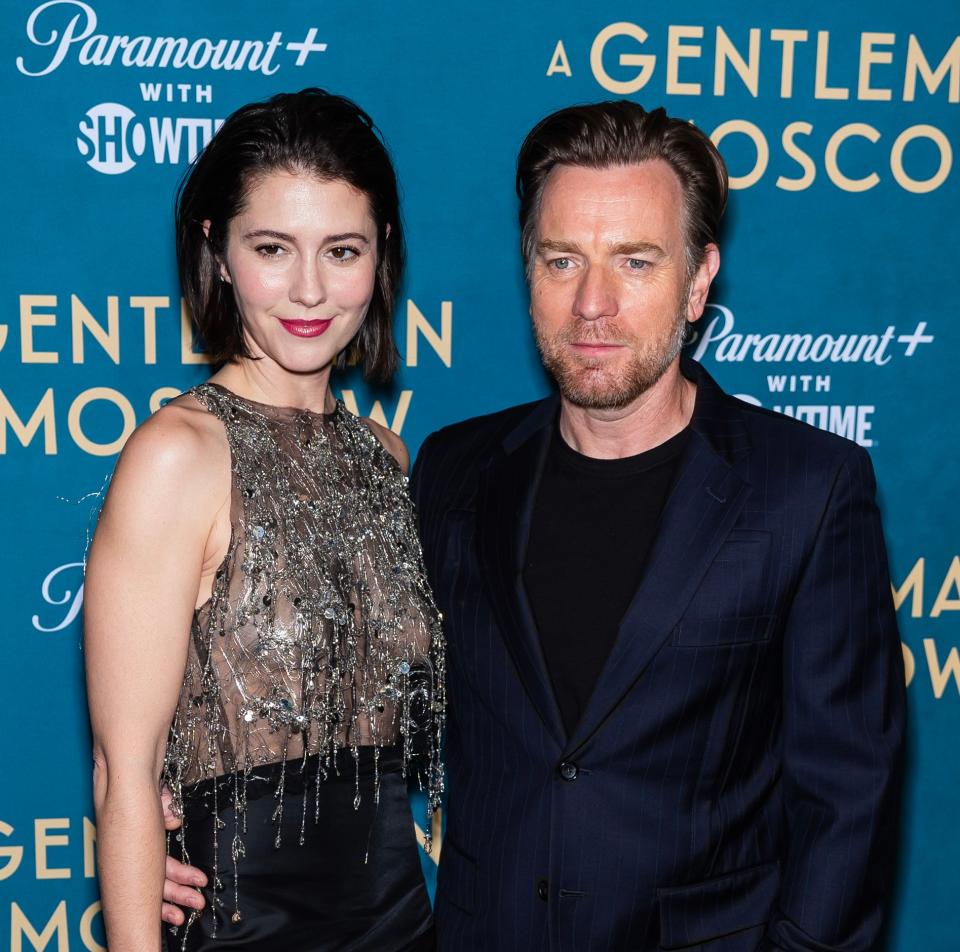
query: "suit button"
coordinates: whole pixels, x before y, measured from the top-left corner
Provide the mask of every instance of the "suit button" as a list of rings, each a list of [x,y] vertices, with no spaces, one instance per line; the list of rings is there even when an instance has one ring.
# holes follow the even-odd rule
[[[564,762],[559,766],[559,772],[562,779],[569,782],[576,780],[579,772],[576,763]]]
[[[542,879],[537,882],[536,888],[538,897],[544,902],[548,901],[549,893],[549,887],[547,879]]]

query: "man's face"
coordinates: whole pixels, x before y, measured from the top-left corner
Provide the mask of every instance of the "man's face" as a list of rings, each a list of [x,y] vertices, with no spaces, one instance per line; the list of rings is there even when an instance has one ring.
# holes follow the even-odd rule
[[[713,245],[704,264],[691,280],[687,272],[683,228],[683,195],[679,179],[665,161],[653,160],[639,164],[598,169],[558,165],[548,176],[542,195],[531,281],[531,311],[536,339],[546,368],[554,376],[564,397],[574,405],[597,409],[625,408],[657,382],[679,354],[687,321],[699,319],[718,260]]]

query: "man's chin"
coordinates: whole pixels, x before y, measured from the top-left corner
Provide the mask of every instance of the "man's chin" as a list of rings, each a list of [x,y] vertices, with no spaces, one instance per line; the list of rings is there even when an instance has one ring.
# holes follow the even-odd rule
[[[621,410],[628,406],[657,384],[670,364],[656,372],[638,374],[635,369],[632,374],[610,372],[607,368],[581,367],[576,369],[564,368],[562,373],[552,372],[562,397],[569,403],[582,409],[600,410]]]
[[[628,389],[610,384],[601,385],[563,380],[558,382],[560,393],[567,402],[582,409],[603,410],[616,410],[624,408],[641,394],[643,390],[635,392],[633,388]]]

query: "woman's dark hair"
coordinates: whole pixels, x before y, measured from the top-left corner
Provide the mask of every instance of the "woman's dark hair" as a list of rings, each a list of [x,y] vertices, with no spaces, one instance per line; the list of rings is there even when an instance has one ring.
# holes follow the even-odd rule
[[[526,137],[518,157],[516,186],[520,202],[521,249],[528,272],[532,266],[537,240],[537,224],[544,185],[551,170],[559,164],[600,169],[660,159],[668,163],[681,181],[684,198],[684,229],[688,275],[692,275],[702,261],[706,245],[715,242],[728,194],[728,178],[725,163],[709,137],[689,122],[669,117],[662,107],[648,112],[635,102],[620,100],[565,108],[542,119]]]
[[[403,271],[404,245],[395,172],[386,149],[371,118],[352,101],[315,87],[296,92],[276,95],[265,101],[246,105],[231,114],[191,166],[181,184],[176,200],[176,248],[181,287],[212,362],[219,363],[249,356],[230,284],[221,281],[218,259],[225,249],[228,224],[242,209],[247,194],[258,178],[276,170],[312,174],[322,179],[343,181],[366,195],[377,230],[377,271],[373,296],[361,328],[351,345],[337,358],[338,369],[349,362],[361,364],[365,378],[385,383],[396,369],[397,355],[392,333],[394,298]],[[210,220],[209,235],[204,234],[202,222]]]

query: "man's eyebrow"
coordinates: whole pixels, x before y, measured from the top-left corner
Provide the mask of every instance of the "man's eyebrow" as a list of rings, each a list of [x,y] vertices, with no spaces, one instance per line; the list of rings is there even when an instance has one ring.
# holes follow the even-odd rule
[[[581,249],[577,243],[550,239],[544,239],[537,242],[537,252],[579,253]]]
[[[244,239],[269,238],[294,243],[295,241],[294,237],[289,234],[269,229],[258,229],[245,233]],[[348,232],[329,235],[324,238],[323,244],[348,240],[354,240],[363,242],[369,244],[369,240],[365,235],[355,232]]]
[[[610,254],[621,255],[651,254],[661,257],[666,257],[665,250],[655,243],[644,241],[629,241],[617,243],[609,247]],[[580,246],[574,242],[550,239],[543,239],[537,243],[537,250],[540,254],[544,252],[567,253],[581,253]]]
[[[662,257],[666,256],[664,250],[658,245],[652,242],[640,241],[630,241],[614,244],[610,249],[611,253],[617,255],[653,254]]]

